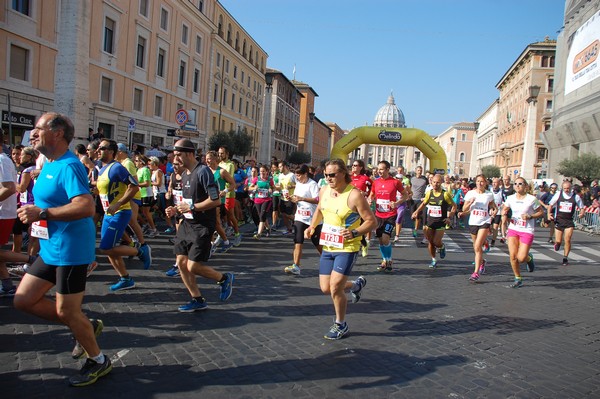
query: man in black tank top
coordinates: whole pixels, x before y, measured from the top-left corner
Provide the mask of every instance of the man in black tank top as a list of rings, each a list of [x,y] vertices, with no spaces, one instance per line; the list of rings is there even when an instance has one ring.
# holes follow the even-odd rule
[[[568,257],[571,247],[571,240],[575,225],[573,220],[576,209],[580,209],[580,218],[585,214],[583,202],[580,197],[572,189],[571,182],[565,180],[562,185],[562,190],[554,195],[548,205],[547,215],[549,220],[555,220],[555,235],[556,233],[554,248],[557,252],[560,248],[563,236],[565,241],[562,266],[568,266]],[[552,210],[554,205],[556,205],[553,213]]]

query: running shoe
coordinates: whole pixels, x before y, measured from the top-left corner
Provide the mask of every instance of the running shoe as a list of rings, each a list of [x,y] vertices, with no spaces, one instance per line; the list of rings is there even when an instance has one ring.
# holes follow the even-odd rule
[[[233,246],[237,247],[241,244],[242,238],[241,234],[238,231],[238,233],[234,235],[233,242]]]
[[[398,243],[400,240],[400,236],[398,235],[396,235],[393,242],[396,243]]]
[[[561,243],[559,242],[555,242],[554,245],[554,249],[555,251],[559,251],[560,249]]]
[[[470,276],[469,280],[472,282],[477,282],[479,280],[480,276],[478,273],[474,273]]]
[[[324,336],[325,339],[332,340],[338,340],[344,337],[349,331],[349,329],[347,323],[342,324],[334,323],[332,327],[330,329]]]
[[[19,278],[25,275],[30,264],[26,263],[22,265],[18,265],[8,268],[8,271],[11,276]]]
[[[415,230],[413,230],[412,233],[413,238],[416,238],[417,236],[417,231]]]
[[[157,230],[158,229],[149,229],[148,233],[144,234],[149,238],[154,238],[159,234]]]
[[[229,226],[227,226],[227,229],[226,227],[225,232],[226,236],[232,236],[234,234],[234,230],[233,227]]]
[[[259,240],[261,239],[261,235],[259,234],[254,234],[253,237],[255,240]]]
[[[487,253],[490,251],[490,245],[488,240],[486,239],[483,245],[483,250],[486,254]]]
[[[367,240],[366,245],[361,246],[361,253],[362,257],[367,257],[368,253],[368,252],[370,245],[369,240],[368,242]]]
[[[164,274],[168,277],[176,277],[180,276],[180,271],[176,263]]]
[[[284,230],[281,234],[284,236],[287,236],[292,234],[292,231],[290,230],[286,230],[288,229]]]
[[[495,245],[495,241],[496,240],[492,239],[490,245],[492,247],[496,246]]]
[[[217,283],[221,286],[220,299],[222,301],[227,301],[230,297],[232,293],[233,286],[234,280],[234,275],[231,273],[226,273],[223,275],[227,278],[223,281]]]
[[[446,249],[444,244],[440,249],[439,247],[439,252],[441,260],[442,259],[444,259],[446,255]]]
[[[75,341],[75,345],[72,351],[72,359],[78,359],[86,355],[86,352],[76,339]],[[90,319],[94,332],[96,339],[102,331],[104,326],[102,320],[98,319]]]
[[[300,275],[301,274],[301,270],[300,267],[295,264],[293,264],[284,268],[284,272],[288,274]]]
[[[139,256],[143,263],[144,269],[144,270],[148,270],[151,266],[152,262],[152,251],[150,246],[146,243],[145,243],[139,247]]]
[[[391,259],[386,261],[386,267],[384,271],[387,273],[392,273],[393,271],[392,265],[392,261]]]
[[[99,378],[104,376],[108,374],[112,369],[112,365],[109,357],[105,355],[105,361],[101,364],[89,358],[86,361],[86,362],[78,374],[70,378],[69,382],[71,386],[80,387],[90,385],[96,382]]]
[[[422,239],[421,244],[426,245],[430,244],[429,243],[428,239],[427,238],[423,238],[423,241]]]
[[[519,288],[523,286],[523,283],[521,278],[515,278],[513,284],[510,285],[511,288]]]
[[[89,264],[88,264],[86,277],[89,277],[93,271],[97,268],[98,264],[98,262],[94,260]]]
[[[223,242],[223,240],[220,235],[217,235],[217,237],[213,243],[214,244],[218,246],[222,244]]]
[[[135,286],[134,280],[130,277],[127,278],[121,277],[117,283],[113,285],[110,286],[110,291],[113,292],[130,289],[134,288]]]
[[[436,268],[437,264],[437,260],[433,259],[432,258],[431,264],[430,262],[429,268]]]
[[[552,237],[551,237],[547,240],[549,241],[547,242],[552,244],[554,242]]]
[[[387,263],[384,259],[379,266],[378,265],[377,270],[381,272],[385,271],[387,267]]]
[[[200,302],[197,299],[193,298],[189,303],[179,306],[178,309],[179,312],[192,312],[202,310],[206,310],[208,307],[206,301]]]
[[[169,234],[173,234],[175,232],[175,228],[171,227],[168,227],[164,232],[164,233]]]
[[[505,237],[501,237],[500,240],[500,241],[503,245],[506,241]]]
[[[485,274],[486,270],[487,261],[484,259],[481,264],[479,270],[479,274],[481,275]]]
[[[367,282],[366,278],[363,276],[359,276],[354,282],[354,284],[358,287],[357,290],[351,290],[352,302],[352,303],[356,303],[360,301],[361,297],[361,293],[362,289],[366,286]]]
[[[4,287],[0,287],[0,297],[14,297],[14,296],[16,292],[16,287],[14,286],[9,289],[5,289]]]
[[[224,243],[218,251],[220,253],[225,253],[229,251],[234,245],[235,244],[231,241],[230,240],[228,244]]]
[[[568,266],[569,262],[568,263],[568,259],[567,257],[563,257],[562,266]]]
[[[535,268],[535,266],[533,256],[531,252],[528,254],[527,267],[528,272],[533,272]]]

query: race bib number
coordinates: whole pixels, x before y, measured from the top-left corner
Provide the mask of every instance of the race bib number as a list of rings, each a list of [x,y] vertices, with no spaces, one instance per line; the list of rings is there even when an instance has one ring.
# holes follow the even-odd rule
[[[522,227],[523,228],[527,226],[527,221],[523,219],[514,217],[512,218],[511,219],[511,223],[516,226],[518,227]]]
[[[183,203],[185,203],[189,205],[191,210],[193,207],[193,203],[192,199],[189,199],[181,197],[182,204]],[[190,209],[190,211],[183,213],[184,218],[189,219],[193,219],[193,213]]]
[[[256,190],[256,197],[259,198],[267,198],[269,193],[268,189],[260,188]]]
[[[571,213],[573,209],[573,203],[571,202],[561,202],[563,201],[559,202],[559,212],[566,213]]]
[[[326,224],[323,224],[320,236],[319,244],[325,246],[342,249],[343,248],[344,238],[341,234],[342,227],[334,226]]]
[[[172,191],[173,197],[173,201],[175,206],[177,206],[179,204],[183,203],[183,199],[182,190],[174,190]]]
[[[305,206],[299,205],[298,206],[296,212],[297,215],[303,218],[307,218],[311,216],[310,208]]]
[[[380,212],[390,212],[392,209],[391,202],[390,200],[382,199],[377,199],[376,202],[376,209]]]
[[[100,194],[100,200],[104,211],[106,212],[110,205],[109,201],[108,196],[107,194]]]
[[[442,208],[441,206],[433,205],[429,205],[428,208],[428,215],[431,217],[442,217]]]
[[[473,215],[478,217],[485,218],[489,216],[488,212],[487,210],[477,209],[473,209],[472,212]]]
[[[282,195],[286,201],[289,200],[290,197],[289,193],[290,193],[288,189],[282,189],[281,192]]]
[[[47,222],[46,220],[42,220],[34,222],[31,225],[31,236],[36,237],[40,239],[48,239],[49,237]]]
[[[19,200],[21,204],[23,204],[27,203],[28,198],[28,194],[26,190],[25,192],[21,193],[20,192]]]

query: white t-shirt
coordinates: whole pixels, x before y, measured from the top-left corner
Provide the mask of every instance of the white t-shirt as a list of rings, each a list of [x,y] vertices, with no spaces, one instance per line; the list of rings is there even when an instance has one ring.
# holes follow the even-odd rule
[[[478,193],[477,190],[471,190],[466,194],[464,199],[465,203],[471,200],[474,200],[470,207],[469,225],[480,226],[491,223],[491,217],[489,213],[489,204],[494,201],[494,195],[489,191],[482,193]]]
[[[526,194],[525,199],[517,199],[516,194],[514,194],[507,197],[506,201],[504,202],[504,206],[512,210],[512,216],[508,228],[512,230],[533,234],[535,229],[535,219],[530,219],[524,220],[521,215],[526,214],[531,215],[541,206],[539,201],[534,195]]]
[[[299,201],[296,206],[295,221],[299,221],[305,224],[310,225],[314,213],[317,207],[317,204],[313,204],[305,201]],[[313,179],[307,179],[309,180],[305,183],[296,182],[296,186],[294,191],[294,195],[305,198],[317,198],[319,195],[319,186]]]
[[[15,167],[11,159],[3,153],[0,153],[0,183],[11,182],[16,184],[17,176]],[[17,216],[17,195],[11,195],[3,201],[0,202],[0,219],[15,219]]]

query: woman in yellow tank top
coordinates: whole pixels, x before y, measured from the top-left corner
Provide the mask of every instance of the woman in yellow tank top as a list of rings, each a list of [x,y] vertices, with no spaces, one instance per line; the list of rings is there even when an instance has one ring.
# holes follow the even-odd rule
[[[336,313],[336,321],[323,338],[334,340],[340,339],[350,331],[345,320],[347,302],[346,292],[351,292],[353,304],[360,299],[362,289],[366,284],[366,279],[361,275],[354,281],[348,281],[348,277],[356,260],[360,246],[361,236],[372,230],[376,224],[375,217],[361,192],[350,185],[351,179],[344,161],[336,158],[327,162],[324,174],[328,184],[321,189],[319,196],[319,203],[312,220],[310,227],[305,230],[305,237],[310,238],[318,224],[322,221],[323,225],[320,238],[320,243],[323,247],[323,252],[320,259],[320,287],[323,293],[331,295]]]

